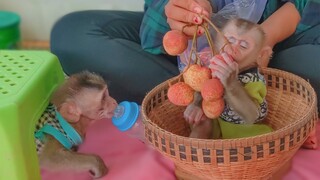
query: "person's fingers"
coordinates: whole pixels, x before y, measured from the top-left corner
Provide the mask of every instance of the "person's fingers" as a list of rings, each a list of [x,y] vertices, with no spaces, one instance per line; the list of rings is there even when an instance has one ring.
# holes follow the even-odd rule
[[[172,19],[176,21],[183,22],[186,24],[201,24],[202,22],[202,18],[196,13],[194,13],[185,9],[177,7],[176,6],[174,10],[168,10],[168,7],[170,6],[166,6],[165,11],[166,17]]]
[[[200,6],[204,8],[204,12],[203,10],[202,15],[203,15],[209,18],[210,16],[211,18],[212,11],[212,7],[210,3],[210,1],[206,0],[196,0]]]
[[[196,32],[197,34],[197,36],[201,36],[205,32],[203,27],[199,26],[198,27],[197,29],[196,25],[191,25],[193,26],[187,25],[183,27],[182,28],[182,32],[190,38],[192,38]]]
[[[202,35],[204,33],[204,29],[200,26],[198,27],[198,31],[195,25],[191,25],[171,19],[168,18],[167,21],[170,26],[171,29],[182,31],[184,34],[190,38],[192,38],[194,34],[196,31],[197,30],[197,36],[198,35]]]
[[[170,0],[165,7],[165,14],[167,17],[167,22],[169,25],[171,29],[179,30],[184,32],[187,36],[192,37],[194,34],[196,32],[200,35],[204,33],[204,29],[200,26],[197,31],[196,31],[196,27],[197,23],[199,25],[203,23],[202,15],[209,17],[209,12],[205,9],[207,9],[211,12],[211,8],[210,4],[207,3],[209,2],[201,2],[204,0],[198,1],[205,6],[209,6],[207,7],[203,7],[194,0]]]
[[[201,5],[205,5],[205,4],[201,2],[202,3],[199,3],[195,0],[170,0],[168,3],[168,4],[182,8],[192,12],[195,13],[199,14],[203,13],[209,9],[207,8],[205,8]],[[208,13],[207,11],[206,13]]]
[[[173,3],[180,7],[181,7],[188,10],[189,11],[193,12],[199,15],[203,15],[207,17],[208,19],[211,16],[212,12],[212,7],[209,1],[207,0],[173,0]]]

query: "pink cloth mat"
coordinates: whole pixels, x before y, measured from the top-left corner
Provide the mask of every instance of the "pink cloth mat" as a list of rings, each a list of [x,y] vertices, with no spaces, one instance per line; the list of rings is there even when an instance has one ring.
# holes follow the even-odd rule
[[[148,147],[138,140],[129,137],[119,131],[112,125],[111,120],[101,120],[90,127],[88,131],[87,136],[83,144],[79,148],[79,152],[88,153],[93,153],[98,155],[102,158],[109,169],[109,173],[105,176],[98,180],[150,180],[172,180],[176,179],[174,173],[174,164],[170,160],[163,156],[158,152]],[[316,180],[320,179],[320,150],[319,148],[315,150],[300,149],[293,158],[293,163],[292,168],[288,174],[282,180]],[[79,173],[71,172],[51,172],[47,170],[41,170],[41,175],[43,180],[55,180],[59,179],[68,180],[87,180],[92,179],[88,172]],[[317,125],[317,136],[320,140],[320,122]]]

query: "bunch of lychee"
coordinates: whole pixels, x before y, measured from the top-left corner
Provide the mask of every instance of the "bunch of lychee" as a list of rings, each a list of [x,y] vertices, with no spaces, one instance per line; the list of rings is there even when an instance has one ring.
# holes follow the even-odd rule
[[[207,67],[203,66],[199,64],[191,64],[179,75],[183,75],[183,80],[169,86],[168,92],[167,96],[168,96],[169,101],[176,105],[181,106],[187,106],[193,102],[195,92],[200,92],[202,97],[202,108],[205,115],[210,118],[214,119],[220,116],[224,109],[225,104],[223,97],[224,89],[222,84],[218,78],[212,76],[211,70]],[[183,33],[176,30],[172,30],[167,32],[163,39],[163,45],[168,54],[177,55],[183,52],[187,47],[187,37]]]

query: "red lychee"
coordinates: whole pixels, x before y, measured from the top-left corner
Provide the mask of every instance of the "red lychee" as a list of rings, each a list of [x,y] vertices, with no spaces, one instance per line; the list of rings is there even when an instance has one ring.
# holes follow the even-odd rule
[[[182,32],[177,30],[170,30],[164,35],[163,40],[163,46],[166,52],[170,55],[171,55],[175,56],[180,54],[185,51],[188,45],[188,39],[186,35]]]
[[[219,98],[219,99],[211,101],[202,100],[202,108],[204,113],[208,118],[215,119],[219,117],[223,111],[224,109],[225,103],[223,98]]]
[[[179,82],[174,84],[169,87],[167,96],[168,96],[169,101],[176,105],[181,106],[186,106],[193,102],[194,95],[194,90],[187,84],[183,82]]]
[[[220,98],[222,98],[224,92],[224,88],[221,82],[218,78],[211,78],[213,79],[206,80],[203,85],[201,90],[201,94],[204,100],[209,101],[216,100]]]
[[[197,64],[193,64],[183,73],[183,77],[185,82],[186,83],[195,90],[200,92],[205,81],[211,78],[211,70],[208,68]]]

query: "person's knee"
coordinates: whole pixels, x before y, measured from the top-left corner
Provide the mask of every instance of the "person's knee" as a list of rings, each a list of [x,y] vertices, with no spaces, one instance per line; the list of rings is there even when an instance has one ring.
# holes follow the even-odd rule
[[[320,45],[304,44],[306,45],[301,45],[292,47],[279,52],[276,52],[273,58],[270,62],[269,66],[271,67],[290,72],[299,76],[308,81],[312,86],[317,94],[318,102],[320,102],[320,78],[319,74],[320,68],[320,64],[318,58],[320,55]],[[318,108],[320,108],[320,103],[318,103]]]

